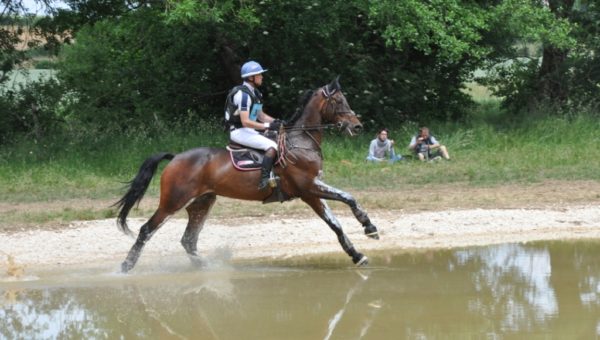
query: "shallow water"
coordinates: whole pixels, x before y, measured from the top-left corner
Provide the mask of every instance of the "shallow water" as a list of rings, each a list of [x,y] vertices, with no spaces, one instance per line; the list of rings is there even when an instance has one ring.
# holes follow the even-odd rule
[[[371,254],[371,267],[358,270],[348,265],[348,259],[339,257],[313,258],[309,260],[223,264],[218,262],[200,270],[182,262],[138,267],[129,275],[114,274],[115,268],[95,268],[77,271],[38,273],[16,282],[0,281],[0,338],[17,339],[75,338],[222,339],[493,339],[525,338],[530,339],[595,339],[600,332],[600,242],[548,242],[529,244],[515,244],[463,249]]]

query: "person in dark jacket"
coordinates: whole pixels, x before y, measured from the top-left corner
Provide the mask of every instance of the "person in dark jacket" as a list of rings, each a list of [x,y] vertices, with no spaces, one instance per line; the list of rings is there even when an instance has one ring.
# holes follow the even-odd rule
[[[409,144],[409,148],[421,161],[441,159],[442,157],[447,160],[450,160],[450,157],[446,147],[438,142],[434,136],[430,135],[429,129],[426,127],[421,127],[417,135],[413,136]]]

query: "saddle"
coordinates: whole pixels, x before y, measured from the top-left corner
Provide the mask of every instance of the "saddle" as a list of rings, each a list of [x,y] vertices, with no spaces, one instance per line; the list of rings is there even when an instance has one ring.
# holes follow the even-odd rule
[[[235,168],[242,171],[250,171],[257,170],[261,169],[264,156],[264,151],[262,150],[252,148],[236,143],[230,140],[226,148],[229,152],[232,163]]]
[[[229,152],[232,163],[237,170],[244,171],[254,171],[262,169],[262,163],[264,156],[264,152],[263,150],[251,148],[234,142],[230,140],[226,148]],[[271,195],[262,201],[263,203],[282,202],[290,200],[294,198],[281,190],[280,181],[279,177],[275,177],[276,183],[277,183]],[[275,160],[275,164],[279,164],[279,160]]]
[[[229,144],[225,147],[229,152],[232,163],[235,168],[241,171],[252,171],[261,169],[265,151],[259,149],[255,149],[244,145],[239,144],[233,141],[229,140]],[[277,142],[277,133],[269,131],[265,133],[265,137]],[[275,165],[279,162],[276,160]]]

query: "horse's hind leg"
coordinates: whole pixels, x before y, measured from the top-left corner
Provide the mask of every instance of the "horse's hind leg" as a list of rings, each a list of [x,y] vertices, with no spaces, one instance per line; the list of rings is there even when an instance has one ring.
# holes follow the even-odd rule
[[[329,226],[336,234],[343,249],[352,259],[353,263],[359,266],[368,264],[368,260],[366,256],[356,251],[354,247],[343,231],[341,226],[336,217],[335,217],[325,201],[317,197],[302,198],[302,200],[308,204]]]
[[[194,264],[201,265],[201,261],[197,254],[197,247],[198,235],[202,229],[209,212],[216,200],[216,195],[211,193],[212,194],[206,194],[197,198],[190,204],[186,207],[189,217],[188,223],[185,231],[181,239],[181,243]]]
[[[145,244],[152,236],[170,214],[159,208],[149,220],[141,227],[136,241],[130,250],[125,261],[121,265],[122,272],[125,273],[132,269],[135,265],[138,260],[142,250]]]

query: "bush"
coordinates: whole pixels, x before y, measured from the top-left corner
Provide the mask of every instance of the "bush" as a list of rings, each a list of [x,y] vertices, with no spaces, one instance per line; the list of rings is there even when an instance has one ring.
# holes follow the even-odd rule
[[[22,135],[32,136],[35,140],[40,141],[44,139],[50,131],[55,130],[63,121],[60,114],[63,95],[63,87],[54,79],[44,79],[18,86],[20,88],[16,91],[11,90],[4,93],[4,96],[0,96],[0,145],[9,142],[17,136]]]

